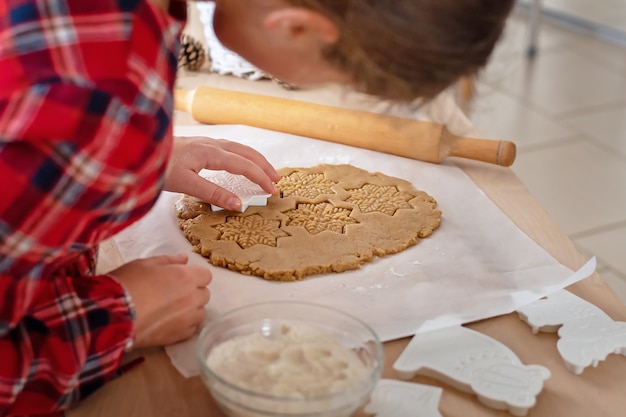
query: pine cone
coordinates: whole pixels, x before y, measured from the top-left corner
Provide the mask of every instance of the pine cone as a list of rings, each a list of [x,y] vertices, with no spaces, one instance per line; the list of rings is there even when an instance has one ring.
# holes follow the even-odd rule
[[[203,45],[201,42],[186,34],[181,35],[181,47],[178,59],[178,66],[191,71],[196,71],[200,69],[205,62],[207,55]]]

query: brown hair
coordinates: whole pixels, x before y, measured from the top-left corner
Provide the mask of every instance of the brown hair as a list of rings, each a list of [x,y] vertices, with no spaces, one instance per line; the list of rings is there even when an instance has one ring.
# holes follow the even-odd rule
[[[395,100],[411,100],[417,98],[432,98],[462,77],[474,74],[486,64],[493,49],[502,32],[506,19],[512,8],[514,0],[284,0],[290,4],[315,10],[324,14],[338,25],[341,34],[338,42],[322,52],[330,64],[350,75],[364,92]]]

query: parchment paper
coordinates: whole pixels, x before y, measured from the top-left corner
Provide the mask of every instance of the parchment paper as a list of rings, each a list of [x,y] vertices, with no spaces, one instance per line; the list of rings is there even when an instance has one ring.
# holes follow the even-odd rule
[[[235,140],[258,149],[277,167],[307,167],[322,163],[338,164],[347,163],[371,171],[377,171],[411,181],[416,188],[427,192],[434,197],[443,213],[441,227],[430,237],[401,253],[378,259],[356,271],[310,277],[301,282],[285,283],[270,282],[211,266],[205,259],[191,251],[191,246],[178,228],[174,204],[180,195],[166,192],[146,217],[117,236],[115,240],[125,261],[147,256],[185,252],[193,263],[204,265],[213,271],[212,298],[207,307],[209,319],[221,313],[250,303],[273,300],[299,300],[332,306],[361,318],[372,327],[383,341],[409,336],[419,332],[460,324],[508,313],[590,275],[596,267],[593,259],[576,274],[561,264],[516,227],[460,169],[449,161],[439,165],[412,160],[357,148],[242,126],[184,126],[174,132],[180,136],[206,136]],[[198,375],[195,351],[196,339],[166,348],[173,363],[184,376]]]

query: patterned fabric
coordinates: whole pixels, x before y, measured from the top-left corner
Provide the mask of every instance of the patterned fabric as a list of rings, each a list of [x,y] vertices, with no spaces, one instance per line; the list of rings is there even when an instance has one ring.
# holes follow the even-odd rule
[[[180,32],[183,23],[145,0],[3,0],[0,9],[0,416],[55,413],[94,391],[113,376],[133,338],[133,307],[128,295],[113,277],[92,275],[97,244],[136,221],[150,209],[162,187],[164,170],[171,148],[172,89],[176,74]]]

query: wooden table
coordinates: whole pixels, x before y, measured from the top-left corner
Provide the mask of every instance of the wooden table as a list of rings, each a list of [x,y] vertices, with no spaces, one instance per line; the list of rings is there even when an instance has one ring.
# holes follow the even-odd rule
[[[556,349],[557,336],[553,334],[534,334],[514,313],[470,324],[469,327],[497,339],[513,350],[524,363],[545,365],[553,375],[547,380],[534,408],[530,410],[528,417],[616,417],[626,415],[626,357],[612,354],[596,368],[588,368],[579,377],[566,368]],[[170,417],[223,416],[199,378],[184,379],[175,369],[162,349],[151,349],[131,354],[146,356],[146,363],[113,381],[88,398],[69,413],[71,417],[139,416]],[[561,263],[573,270],[580,268],[587,261],[576,249],[569,239],[518,179],[510,169],[466,160],[455,161],[515,224]],[[413,381],[444,387],[439,409],[444,417],[509,416],[508,412],[493,410],[479,403],[473,395],[463,393],[427,378],[417,377]],[[598,306],[614,319],[626,321],[626,307],[596,274],[570,287],[572,292]],[[384,343],[386,356],[383,378],[395,378],[392,364],[409,341],[405,339]],[[111,269],[122,263],[119,253],[113,242],[106,242],[101,249],[101,269]],[[180,81],[183,86],[191,87],[205,83],[202,74]],[[178,114],[176,121],[179,125],[193,123],[188,115]]]

